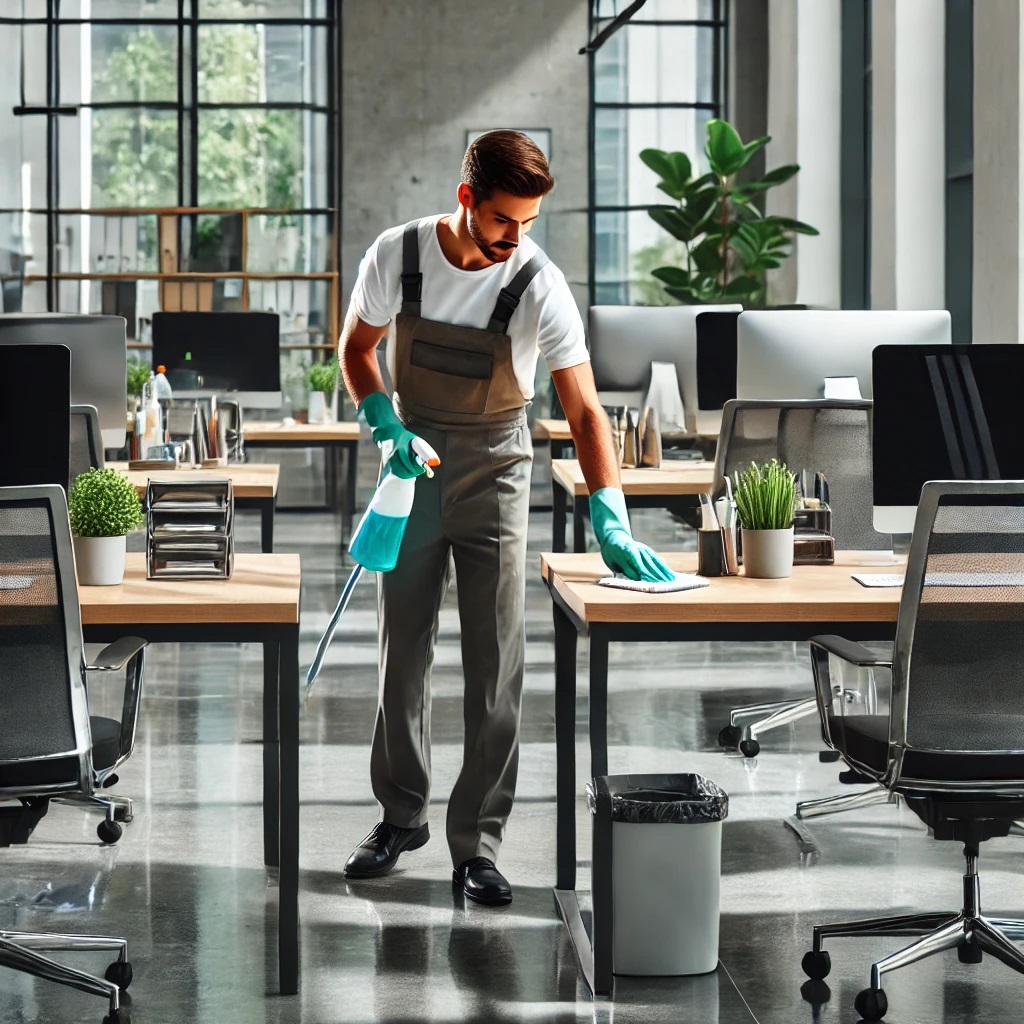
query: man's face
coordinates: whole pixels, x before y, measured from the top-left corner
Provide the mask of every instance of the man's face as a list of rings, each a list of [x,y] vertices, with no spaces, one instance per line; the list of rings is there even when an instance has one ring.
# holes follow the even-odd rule
[[[522,198],[498,190],[488,199],[477,202],[467,186],[468,200],[465,204],[467,212],[467,225],[471,236],[483,255],[493,263],[501,263],[509,259],[524,236],[533,225],[539,213],[542,197]]]

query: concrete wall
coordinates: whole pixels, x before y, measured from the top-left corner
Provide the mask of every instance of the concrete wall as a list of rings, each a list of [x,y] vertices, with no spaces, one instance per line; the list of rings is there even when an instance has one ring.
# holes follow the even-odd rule
[[[467,130],[548,128],[552,136],[551,166],[558,185],[545,201],[547,252],[568,278],[582,311],[587,307],[588,95],[587,59],[576,52],[587,41],[587,5],[579,0],[521,0],[514,4],[480,3],[473,0],[432,0],[428,3],[393,0],[347,0],[343,5],[343,119],[342,260],[343,298],[347,302],[362,253],[382,230],[419,216],[454,211]]]

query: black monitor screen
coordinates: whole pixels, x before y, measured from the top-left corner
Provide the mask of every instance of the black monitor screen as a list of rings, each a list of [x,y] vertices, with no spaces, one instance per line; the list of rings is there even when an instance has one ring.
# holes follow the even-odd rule
[[[152,318],[153,367],[164,365],[171,388],[205,390],[257,392],[280,392],[280,364],[279,357],[280,319],[277,313],[251,312],[156,312]]]
[[[726,401],[737,398],[737,323],[740,313],[734,312],[707,312],[696,315],[697,388],[699,409],[708,411],[723,408]]]
[[[1024,479],[1024,449],[1020,437],[1020,397],[1024,379],[1024,346],[1015,344],[939,346],[911,345],[880,345],[873,350],[873,485],[875,506],[917,506],[923,484],[930,480]]]
[[[56,484],[68,488],[70,465],[71,351],[66,345],[0,345],[0,381],[6,382],[0,410],[0,487]]]

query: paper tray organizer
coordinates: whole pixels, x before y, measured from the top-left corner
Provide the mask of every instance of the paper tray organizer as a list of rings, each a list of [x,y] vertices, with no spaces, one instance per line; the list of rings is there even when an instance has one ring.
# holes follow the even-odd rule
[[[231,480],[225,479],[185,483],[148,481],[146,496],[146,525],[147,579],[192,579],[199,578],[226,579],[231,576],[233,565],[233,522],[234,500]]]

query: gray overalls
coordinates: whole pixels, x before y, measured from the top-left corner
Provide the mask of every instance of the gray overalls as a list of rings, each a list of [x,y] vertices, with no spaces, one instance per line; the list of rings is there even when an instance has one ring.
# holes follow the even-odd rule
[[[508,324],[523,293],[548,258],[539,251],[501,292],[487,329],[458,326],[421,318],[422,275],[419,268],[418,224],[407,225],[403,239],[402,308],[396,319],[395,405],[404,423],[436,450],[442,462],[434,478],[420,477],[396,569],[379,577],[379,704],[371,751],[371,780],[386,822],[409,829],[427,822],[431,774],[430,745],[430,676],[440,608],[447,589],[451,559],[456,572],[464,680],[464,748],[462,768],[449,800],[446,832],[454,866],[477,855],[496,859],[513,800],[518,766],[518,743],[525,646],[525,570],[532,447],[525,415],[525,400],[514,374]]]

